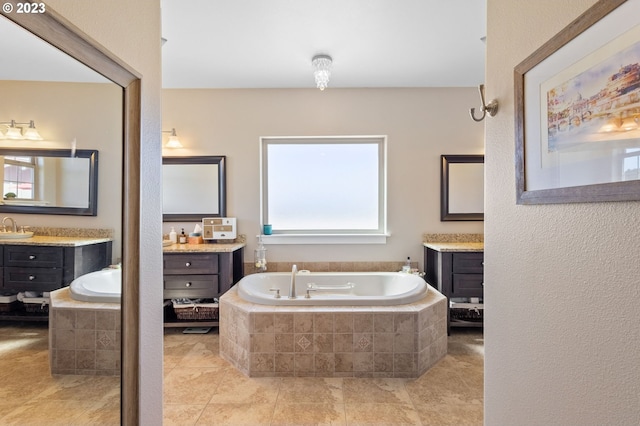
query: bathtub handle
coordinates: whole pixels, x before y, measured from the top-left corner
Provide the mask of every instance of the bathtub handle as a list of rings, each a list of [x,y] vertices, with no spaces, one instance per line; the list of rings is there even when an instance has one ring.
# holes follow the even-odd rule
[[[191,287],[192,283],[190,282],[186,282],[185,286],[187,287]]]
[[[270,288],[269,291],[274,291],[276,292],[274,296],[274,298],[278,298],[277,299],[281,298],[280,293],[280,289],[278,288]]]
[[[306,293],[305,298],[309,299],[311,298],[310,293],[312,291],[317,291],[317,289],[309,288],[306,291]]]

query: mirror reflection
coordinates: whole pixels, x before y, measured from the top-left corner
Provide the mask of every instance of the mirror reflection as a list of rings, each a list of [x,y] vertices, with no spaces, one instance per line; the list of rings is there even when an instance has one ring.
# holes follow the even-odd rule
[[[15,223],[29,226],[33,234],[27,239],[15,232],[3,232],[0,247],[5,263],[0,266],[0,277],[4,277],[3,288],[9,301],[0,312],[0,334],[7,349],[0,354],[0,363],[3,367],[3,420],[8,423],[33,424],[42,423],[42,413],[20,411],[27,397],[35,406],[46,402],[55,391],[61,407],[77,403],[87,404],[86,414],[94,423],[117,424],[120,418],[120,337],[122,333],[120,304],[113,304],[99,312],[85,304],[81,310],[70,304],[87,302],[73,301],[66,293],[71,282],[109,266],[117,267],[122,258],[122,202],[124,93],[123,88],[0,15],[0,49],[8,59],[0,68],[0,123],[10,122],[0,128],[0,160],[5,171],[0,209],[9,229]],[[13,133],[7,136],[12,121],[28,124],[32,119],[42,140],[30,140]],[[59,422],[74,423],[62,409],[52,414]],[[40,402],[37,397],[45,387],[50,393]],[[63,383],[73,383],[74,392],[59,385]],[[102,177],[98,181],[98,150]],[[23,125],[20,133],[24,136],[30,124]]]
[[[441,155],[441,221],[482,221],[484,217],[484,155]]]
[[[194,157],[164,157],[162,170],[163,182],[163,221],[199,221],[204,217],[226,217],[226,181],[225,156],[196,156]]]
[[[0,202],[0,212],[9,213],[71,214],[96,216],[97,212],[98,156],[97,150],[82,150],[74,152],[70,150],[6,149],[0,148],[0,163],[4,168],[3,196]]]

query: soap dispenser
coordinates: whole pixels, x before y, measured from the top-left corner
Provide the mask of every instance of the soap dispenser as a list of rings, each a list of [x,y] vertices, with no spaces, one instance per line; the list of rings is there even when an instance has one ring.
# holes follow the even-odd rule
[[[410,257],[407,257],[407,259],[402,269],[402,272],[406,273],[410,273],[412,268],[411,269],[411,264]]]
[[[262,236],[259,237],[259,242],[257,247],[254,251],[254,255],[255,265],[257,272],[264,272],[267,270],[266,249],[263,244],[262,240]]]
[[[171,230],[169,234],[169,239],[173,244],[177,243],[177,234],[175,231],[174,227],[171,227]]]

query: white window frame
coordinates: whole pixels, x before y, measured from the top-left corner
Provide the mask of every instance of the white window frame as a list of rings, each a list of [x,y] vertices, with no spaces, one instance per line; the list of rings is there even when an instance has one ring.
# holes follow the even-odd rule
[[[378,198],[378,229],[372,230],[358,230],[330,231],[324,230],[284,231],[274,228],[272,235],[262,235],[263,244],[384,244],[389,236],[387,228],[387,139],[386,135],[368,135],[364,136],[296,136],[274,137],[260,137],[260,230],[262,225],[269,222],[268,213],[268,169],[267,146],[271,144],[339,144],[343,142],[347,144],[359,143],[378,144],[380,153],[378,169],[379,173]]]

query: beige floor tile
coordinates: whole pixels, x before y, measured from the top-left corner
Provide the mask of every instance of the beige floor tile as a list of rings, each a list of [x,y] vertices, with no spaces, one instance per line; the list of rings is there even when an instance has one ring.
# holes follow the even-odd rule
[[[448,425],[457,426],[482,426],[483,422],[483,409],[481,405],[473,404],[450,405],[450,404],[430,404],[419,407],[418,412],[423,425],[428,426],[444,426]]]
[[[406,379],[368,378],[344,378],[343,390],[344,394],[344,402],[348,404],[353,403],[372,403],[411,404],[411,400],[404,386]]]
[[[276,405],[271,424],[273,426],[297,426],[314,425],[319,426],[332,425],[346,425],[346,421],[344,404],[320,403],[282,403],[278,402]]]
[[[412,404],[366,403],[347,403],[345,406],[346,419],[349,426],[363,425],[392,425],[396,426],[405,425],[421,425],[420,416]]]
[[[36,397],[43,400],[76,400],[81,399],[85,401],[98,401],[106,397],[119,395],[120,385],[120,378],[111,376],[107,377],[93,376],[69,375],[52,377],[48,385]]]
[[[196,425],[207,425],[250,426],[267,426],[271,424],[274,408],[273,402],[267,403],[248,403],[211,403],[207,405],[197,422]]]
[[[164,377],[164,403],[175,404],[204,404],[208,403],[217,388],[224,373],[224,372],[216,368],[201,368],[177,367]]]
[[[63,425],[67,426],[76,424],[81,415],[89,410],[95,402],[90,401],[59,401],[33,400],[15,409],[10,413],[0,418],[0,424],[5,425]]]
[[[435,403],[442,404],[450,403],[455,405],[460,404],[482,404],[482,388],[476,389],[470,388],[461,377],[457,370],[452,368],[433,368],[416,380],[411,380],[406,383],[405,387],[412,400],[416,406],[423,404],[431,404]]]
[[[205,335],[183,334],[181,329],[166,329],[164,339],[164,424],[191,425],[391,425],[412,424],[435,425],[481,425],[483,414],[483,369],[484,351],[482,330],[453,330],[448,339],[448,354],[429,371],[418,379],[346,378],[248,378],[219,357],[219,337],[215,329]],[[48,328],[41,324],[0,327],[0,425],[119,425],[119,378],[113,377],[50,375],[48,355]]]
[[[115,396],[107,397],[100,401],[96,402],[77,418],[73,422],[74,425],[86,425],[115,426],[120,425],[120,406],[119,391]]]
[[[278,397],[278,403],[343,403],[343,378],[300,377],[298,378],[283,378],[281,383],[280,390]]]
[[[169,404],[165,403],[163,409],[163,425],[168,426],[172,425],[179,426],[190,426],[196,424],[206,406],[205,404],[194,405],[176,404]]]
[[[243,403],[274,404],[276,401],[282,378],[249,378],[245,376],[240,372],[234,369],[229,369],[225,374],[211,399],[211,403],[232,403],[241,404]]]

